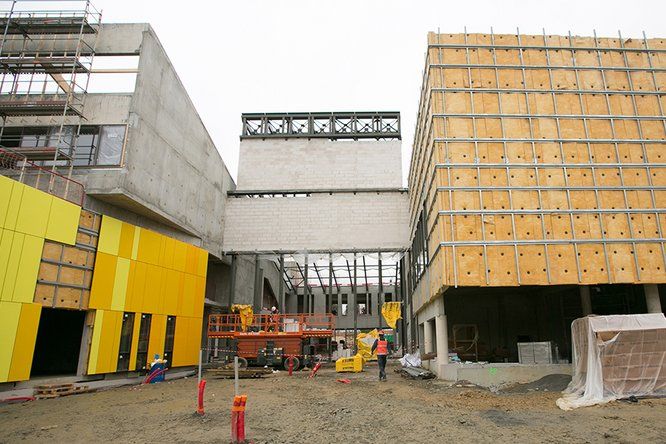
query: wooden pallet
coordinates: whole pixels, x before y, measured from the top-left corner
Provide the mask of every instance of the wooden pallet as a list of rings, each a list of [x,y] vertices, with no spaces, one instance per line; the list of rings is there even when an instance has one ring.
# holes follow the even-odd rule
[[[73,384],[50,384],[48,385],[44,385],[36,386],[34,390],[34,395],[36,399],[49,399],[83,393],[95,391],[87,386],[76,386]]]

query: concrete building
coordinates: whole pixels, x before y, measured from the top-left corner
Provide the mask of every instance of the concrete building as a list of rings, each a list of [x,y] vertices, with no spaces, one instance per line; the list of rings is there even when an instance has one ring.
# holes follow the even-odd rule
[[[550,362],[567,362],[571,357],[570,321],[587,314],[662,312],[666,279],[663,228],[666,171],[663,159],[666,122],[660,98],[663,88],[662,73],[666,68],[666,47],[663,39],[631,39],[540,35],[430,34],[409,176],[410,248],[405,267],[407,300],[411,314],[408,337],[425,352],[437,357],[427,362],[441,377],[473,379],[466,369],[488,374],[488,368],[473,369],[447,361],[449,349],[466,361],[518,362],[518,343],[550,341],[559,348]],[[494,382],[502,382],[503,367],[494,365]],[[569,367],[545,366],[544,372],[568,371]]]
[[[36,375],[57,374],[95,375],[143,369],[155,353],[166,356],[174,367],[196,364],[207,312],[228,310],[230,302],[253,303],[256,269],[265,272],[261,284],[269,294],[281,279],[274,263],[247,257],[233,261],[222,254],[226,193],[236,186],[151,26],[147,24],[101,24],[101,15],[88,1],[81,1],[80,10],[58,11],[57,6],[40,3],[42,13],[22,11],[20,1],[1,20],[0,62],[3,75],[0,84],[0,164],[3,176],[2,189],[3,255],[0,262],[4,324],[2,343],[16,345],[4,348],[0,360],[0,382],[20,381]],[[88,91],[99,77],[112,87],[104,92]],[[49,238],[44,223],[68,234]],[[131,85],[120,93],[112,89],[117,85]],[[33,206],[48,205],[44,214]],[[237,283],[233,298],[230,294],[232,281]],[[56,212],[70,215],[60,221]]]

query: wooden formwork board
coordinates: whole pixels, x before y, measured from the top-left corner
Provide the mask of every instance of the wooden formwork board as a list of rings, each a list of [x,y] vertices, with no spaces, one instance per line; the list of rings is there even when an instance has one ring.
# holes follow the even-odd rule
[[[655,93],[666,90],[666,67],[665,39],[633,40],[588,37],[430,33],[423,98],[429,109],[420,108],[414,158],[420,172],[410,173],[410,188],[420,190],[425,183],[428,228],[446,243],[434,249],[438,242],[430,242],[430,254],[441,255],[446,285],[497,285],[626,282],[666,282],[663,241],[648,242],[653,239],[662,239],[666,225],[666,191],[658,188],[666,186],[666,147],[665,98]],[[486,242],[485,246],[472,245],[468,242]],[[412,216],[419,211],[415,205]]]

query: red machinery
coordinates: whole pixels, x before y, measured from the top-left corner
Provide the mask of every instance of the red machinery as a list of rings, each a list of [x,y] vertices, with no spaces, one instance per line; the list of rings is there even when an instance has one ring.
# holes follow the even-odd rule
[[[211,314],[208,320],[208,338],[219,338],[232,340],[239,358],[249,364],[274,366],[281,365],[287,370],[289,356],[294,356],[294,368],[297,369],[305,363],[305,358],[313,354],[310,350],[309,343],[311,338],[329,338],[333,336],[335,315],[331,314],[254,314],[252,320],[243,332],[240,314]]]

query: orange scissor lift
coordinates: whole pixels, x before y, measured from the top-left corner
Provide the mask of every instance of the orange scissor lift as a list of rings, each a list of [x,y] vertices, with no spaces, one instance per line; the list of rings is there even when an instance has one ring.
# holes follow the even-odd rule
[[[312,354],[308,343],[311,338],[332,338],[335,325],[335,315],[329,313],[315,314],[299,314],[253,314],[252,322],[243,329],[240,314],[210,314],[208,321],[208,338],[232,340],[232,344],[242,366],[253,365],[263,365],[275,366],[280,365],[287,370],[289,357],[293,359],[292,364],[295,369],[302,367],[305,363],[306,358],[311,358]]]

